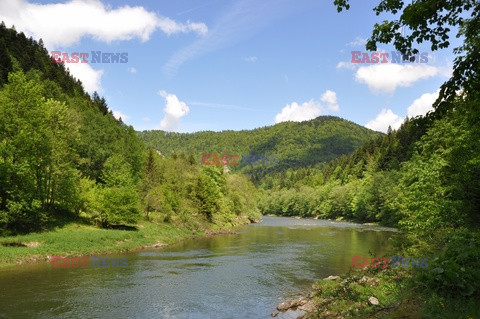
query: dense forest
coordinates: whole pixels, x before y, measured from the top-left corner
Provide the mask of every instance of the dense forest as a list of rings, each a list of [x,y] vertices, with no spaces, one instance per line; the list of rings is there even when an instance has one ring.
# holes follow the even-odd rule
[[[37,42],[7,27],[2,23],[0,27],[0,152],[0,229],[3,234],[41,230],[46,229],[57,220],[67,218],[85,218],[102,227],[112,227],[124,224],[134,224],[143,216],[148,217],[150,213],[162,214],[165,220],[177,219],[192,223],[192,227],[198,227],[203,219],[207,222],[228,222],[245,215],[257,216],[256,199],[251,182],[241,175],[227,175],[218,167],[202,167],[194,160],[172,154],[166,158],[147,148],[139,139],[133,128],[114,118],[105,100],[95,93],[91,96],[85,92],[80,81],[73,78],[62,63],[53,63],[41,40]]]
[[[173,152],[191,154],[200,162],[202,153],[223,154],[236,154],[240,156],[244,154],[267,155],[275,154],[278,159],[277,165],[270,167],[255,167],[251,165],[229,166],[233,170],[238,170],[256,176],[263,176],[268,173],[282,171],[292,168],[308,167],[321,162],[326,162],[343,155],[349,154],[366,142],[383,134],[368,129],[352,122],[333,116],[321,116],[309,121],[297,122],[283,122],[272,126],[268,126],[251,130],[214,132],[210,131],[191,133],[166,132],[157,130],[140,132],[139,137],[149,146],[168,156]]]

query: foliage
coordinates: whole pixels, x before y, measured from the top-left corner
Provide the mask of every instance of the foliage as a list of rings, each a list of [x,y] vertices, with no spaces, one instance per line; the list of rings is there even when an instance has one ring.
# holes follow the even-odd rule
[[[165,158],[150,149],[147,153],[147,158],[144,166],[143,179],[140,186],[143,210],[147,218],[152,214],[163,214],[166,221],[186,219],[186,215],[210,222],[217,222],[224,223],[232,221],[243,216],[254,218],[259,218],[257,206],[256,190],[252,183],[244,176],[224,173],[223,168],[212,166],[206,166],[200,167],[186,157],[180,156]]]
[[[178,154],[189,154],[195,158],[197,163],[201,163],[201,153],[226,154],[248,154],[269,155],[274,154],[278,156],[278,165],[265,168],[248,165],[230,165],[229,168],[235,171],[239,170],[256,176],[261,177],[272,172],[279,172],[291,168],[307,167],[317,163],[331,160],[341,155],[349,154],[368,140],[381,135],[349,121],[331,116],[321,116],[313,120],[301,122],[285,122],[252,130],[212,132],[208,131],[193,133],[181,133],[158,131],[144,131],[139,133],[139,137],[150,147],[167,156],[173,153]]]
[[[424,269],[418,278],[419,283],[424,286],[435,291],[440,294],[446,296],[456,296],[458,295],[466,297],[478,296],[480,293],[480,233],[473,233],[468,230],[463,230],[451,234],[447,237],[446,244],[441,253],[430,262],[428,268]]]
[[[0,226],[2,234],[49,229],[58,220],[71,216],[87,216],[89,220],[103,227],[114,227],[138,222],[142,212],[149,218],[151,213],[172,221],[182,220],[194,227],[201,227],[203,218],[210,221],[229,222],[236,218],[241,219],[247,216],[258,216],[254,186],[242,176],[227,176],[221,170],[212,168],[201,170],[192,157],[187,158],[184,154],[164,158],[152,150],[146,151],[146,147],[139,139],[133,128],[114,118],[105,99],[94,92],[91,96],[85,93],[81,83],[73,78],[61,63],[53,63],[41,40],[37,42],[14,30],[6,28],[3,22],[0,26],[0,165]]]
[[[74,207],[78,194],[76,187],[79,173],[74,164],[76,160],[75,148],[78,136],[78,126],[73,116],[69,113],[65,104],[51,99],[46,100],[42,95],[43,87],[37,82],[33,80],[27,80],[22,71],[9,74],[9,83],[0,90],[0,174],[2,181],[0,188],[0,211],[4,211],[4,225],[21,229],[44,223],[48,218],[48,214],[56,210],[69,210]]]

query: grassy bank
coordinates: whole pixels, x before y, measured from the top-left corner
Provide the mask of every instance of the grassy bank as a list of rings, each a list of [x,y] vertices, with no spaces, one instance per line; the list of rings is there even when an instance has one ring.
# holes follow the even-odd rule
[[[304,319],[323,318],[362,318],[415,319],[432,318],[453,319],[472,319],[480,317],[480,311],[477,297],[466,298],[462,296],[452,296],[448,297],[428,289],[424,286],[415,281],[415,273],[398,269],[386,269],[376,273],[368,271],[357,271],[342,275],[337,280],[322,280],[313,285],[312,299],[313,309],[303,317]]]
[[[217,231],[230,229],[235,226],[248,222],[248,219],[239,219],[233,222],[218,224],[210,224],[204,223],[193,228],[189,223],[178,221],[163,222],[163,218],[159,218],[148,221],[144,219],[136,225],[135,229],[128,230],[112,229],[103,229],[78,221],[55,227],[45,232],[14,236],[0,237],[0,269],[16,264],[48,260],[48,256],[74,256],[127,251],[157,244],[172,244],[191,236],[209,234]]]
[[[303,318],[387,318],[391,319],[408,318],[472,319],[480,317],[480,309],[477,304],[480,297],[480,232],[470,229],[463,229],[437,234],[435,242],[417,241],[415,245],[411,244],[412,237],[406,237],[402,239],[406,249],[399,250],[397,245],[397,255],[419,257],[424,256],[428,257],[428,262],[424,268],[407,268],[399,267],[375,268],[353,269],[348,273],[329,280],[322,280],[313,285],[313,291],[309,300],[310,312]]]

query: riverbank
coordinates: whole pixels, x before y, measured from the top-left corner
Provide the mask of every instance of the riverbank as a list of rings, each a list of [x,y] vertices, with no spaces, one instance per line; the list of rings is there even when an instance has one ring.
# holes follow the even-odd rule
[[[170,245],[193,236],[210,236],[214,234],[231,232],[235,226],[252,222],[247,218],[240,218],[228,224],[202,224],[201,228],[196,230],[183,223],[165,222],[153,219],[149,221],[143,220],[138,223],[135,228],[127,229],[104,229],[79,222],[70,223],[45,232],[14,236],[0,237],[0,269],[17,264],[40,262],[49,260],[50,256],[75,257],[84,255],[116,253],[146,248],[162,247],[166,245]]]
[[[464,319],[480,318],[480,309],[478,305],[478,287],[480,251],[480,231],[464,229],[438,234],[435,242],[414,241],[412,236],[402,237],[400,244],[404,245],[402,250],[397,244],[396,255],[423,256],[429,261],[420,267],[408,267],[410,258],[404,258],[408,261],[401,267],[367,267],[362,269],[352,268],[346,273],[336,276],[330,276],[312,285],[312,290],[307,297],[286,301],[278,305],[277,310],[284,311],[299,309],[308,312],[299,317],[303,319],[320,318],[384,318],[395,319],[406,318],[421,319],[425,318]]]
[[[388,269],[374,273],[367,271],[359,271],[323,279],[312,286],[312,291],[307,298],[301,298],[297,300],[287,301],[282,304],[295,306],[287,309],[299,309],[307,311],[298,318],[304,319],[325,318],[367,318],[378,319],[382,318],[397,319],[422,319],[433,318],[456,319],[460,318],[473,319],[479,317],[478,300],[474,298],[465,298],[461,296],[447,297],[425,289],[425,287],[415,280],[417,273],[409,271],[400,271],[396,269]]]

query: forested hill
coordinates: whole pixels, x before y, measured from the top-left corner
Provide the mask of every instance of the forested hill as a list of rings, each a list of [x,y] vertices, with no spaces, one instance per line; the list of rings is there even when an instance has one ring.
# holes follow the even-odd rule
[[[149,146],[166,155],[173,152],[180,153],[193,154],[197,160],[201,160],[201,153],[236,154],[277,155],[279,160],[274,170],[283,170],[287,168],[308,166],[321,162],[325,162],[352,152],[367,141],[378,137],[382,133],[375,132],[352,122],[333,116],[321,116],[309,121],[299,122],[283,122],[272,126],[268,126],[251,130],[233,131],[229,130],[220,132],[206,131],[191,133],[174,133],[157,130],[139,132],[140,138]]]
[[[41,40],[36,41],[0,23],[0,236],[26,232],[46,230],[60,223],[74,221],[89,222],[106,228],[138,223],[143,215],[148,219],[152,216],[159,219],[181,223],[196,229],[208,228],[210,223],[235,223],[244,218],[258,216],[253,185],[243,176],[223,174],[219,167],[202,167],[182,158],[162,158],[152,151],[148,151],[133,128],[114,118],[105,100],[95,93],[91,97],[83,88],[81,82],[73,78],[62,63],[53,63]]]
[[[111,174],[125,167],[125,184],[133,184],[140,179],[144,147],[132,128],[115,119],[111,113],[105,100],[95,93],[91,96],[85,92],[81,82],[73,78],[62,63],[53,63],[41,40],[37,42],[12,28],[6,28],[2,22],[0,28],[0,152],[0,226],[2,230],[26,231],[41,228],[60,215],[77,214],[89,210],[93,218],[100,216],[101,209],[88,209],[86,189],[93,189],[98,185],[108,185]],[[126,197],[134,193],[125,187],[121,192]]]

